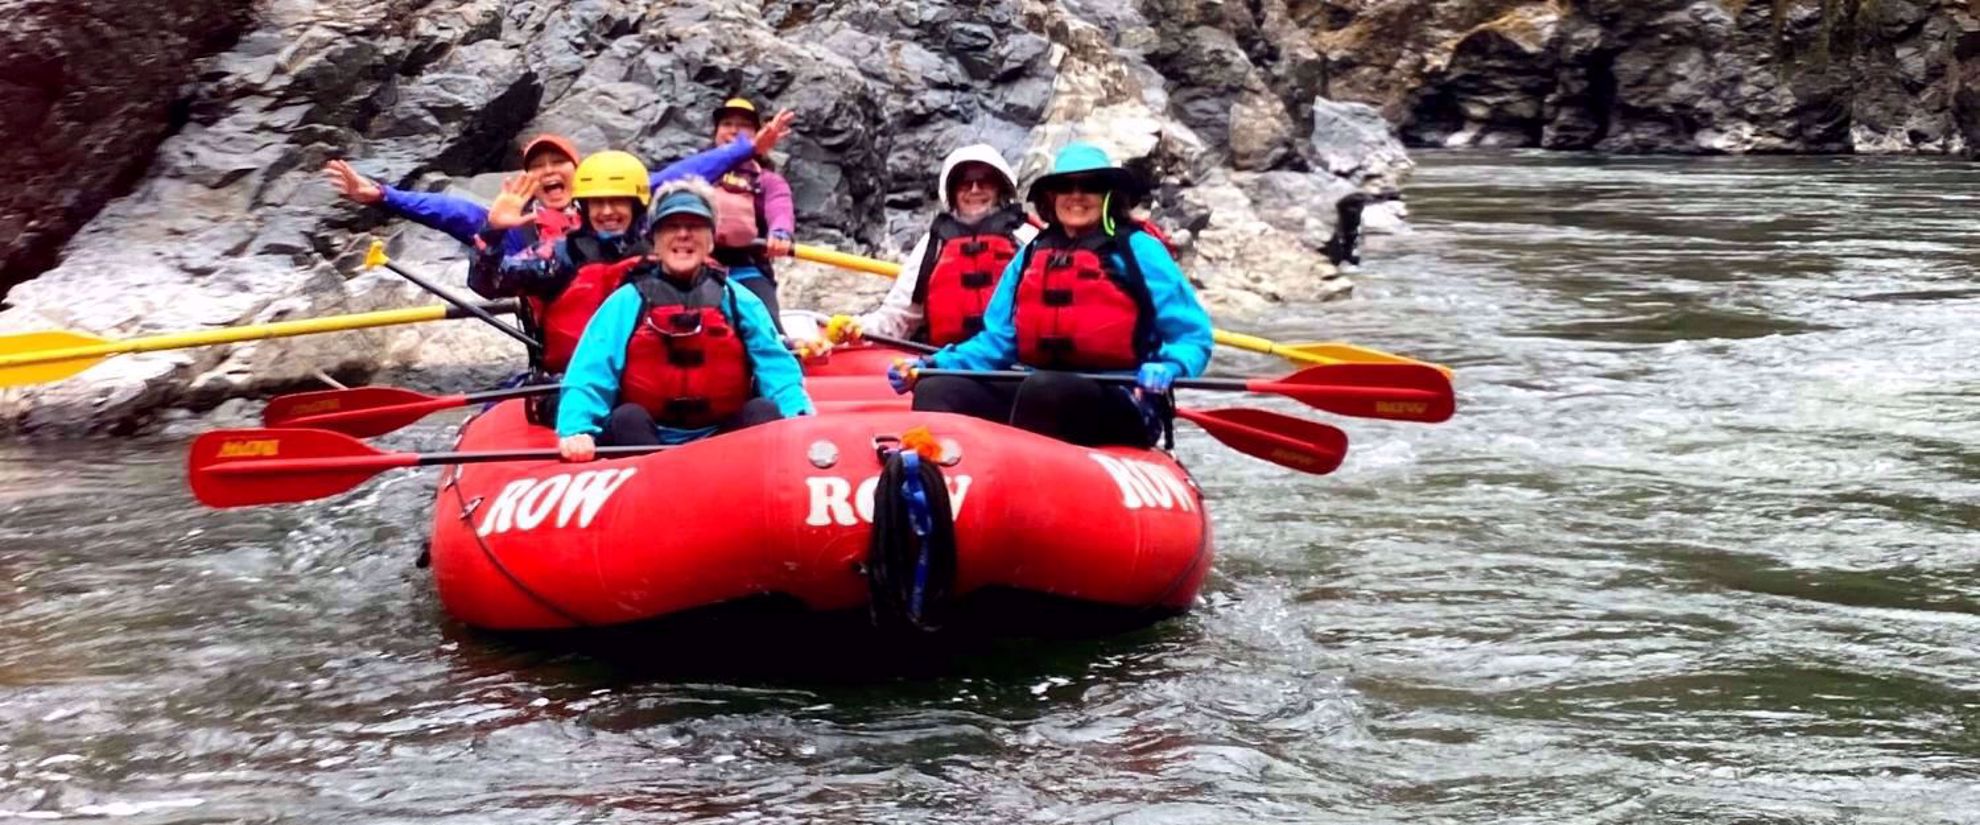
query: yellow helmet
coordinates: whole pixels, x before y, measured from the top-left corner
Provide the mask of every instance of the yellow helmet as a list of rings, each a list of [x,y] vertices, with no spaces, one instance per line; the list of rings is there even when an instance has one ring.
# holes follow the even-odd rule
[[[621,151],[611,150],[596,153],[586,157],[578,166],[573,177],[572,198],[577,199],[619,197],[635,198],[642,206],[650,204],[651,194],[650,176],[646,167],[634,155]]]
[[[737,97],[729,99],[716,109],[713,115],[713,122],[718,124],[724,116],[732,112],[744,114],[757,126],[761,127],[761,116],[754,104],[746,98]]]

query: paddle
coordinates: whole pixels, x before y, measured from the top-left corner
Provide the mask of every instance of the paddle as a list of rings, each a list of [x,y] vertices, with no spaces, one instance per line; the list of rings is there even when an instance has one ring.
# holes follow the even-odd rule
[[[1431,366],[1407,364],[1337,364],[1308,367],[1282,378],[1223,379],[1219,378],[1178,379],[1174,383],[1175,388],[1281,395],[1322,410],[1348,416],[1428,423],[1444,422],[1454,414],[1455,402],[1449,380]],[[921,369],[918,374],[922,378],[947,376],[999,380],[1021,380],[1031,373],[1023,371],[984,371]],[[1121,374],[1082,374],[1091,379],[1107,383],[1132,384],[1135,376]]]
[[[1286,344],[1255,336],[1218,329],[1212,332],[1216,343],[1253,352],[1277,356],[1296,363],[1320,365],[1350,363],[1388,363],[1422,365],[1434,368],[1448,378],[1455,374],[1448,366],[1420,361],[1374,349],[1340,342],[1307,342]]]
[[[540,352],[542,347],[540,343],[520,330],[498,320],[490,313],[458,297],[416,274],[402,267],[388,258],[383,240],[374,240],[368,250],[362,266],[367,269],[383,266],[430,293],[474,317],[481,320],[520,342],[532,353]]]
[[[1176,415],[1197,425],[1218,441],[1240,452],[1294,470],[1319,475],[1332,473],[1344,460],[1349,445],[1346,433],[1332,426],[1261,409],[1239,408],[1196,410],[1177,408]]]
[[[1335,427],[1265,410],[1242,408],[1202,411],[1177,408],[1176,416],[1195,423],[1218,441],[1243,453],[1302,472],[1325,475],[1336,469],[1344,458],[1348,445],[1347,434]],[[885,336],[867,336],[873,342],[909,351],[931,353],[938,349],[927,344]]]
[[[307,501],[344,492],[387,470],[423,466],[512,461],[549,461],[561,458],[555,448],[503,451],[423,453],[381,451],[347,435],[321,430],[287,428],[218,430],[202,434],[193,444],[188,458],[189,482],[196,499],[209,507],[222,508]],[[668,448],[661,446],[597,447],[599,458],[635,456]]]
[[[1295,363],[1318,364],[1359,363],[1387,363],[1418,364],[1433,367],[1448,377],[1453,374],[1449,367],[1432,364],[1370,348],[1343,343],[1314,343],[1282,344],[1263,338],[1217,329],[1212,332],[1216,343],[1239,349],[1282,357]],[[792,256],[804,260],[889,277],[898,277],[901,268],[899,264],[818,247],[800,244],[793,247]]]
[[[80,332],[52,331],[0,336],[0,388],[59,381],[84,371],[110,356],[397,325],[470,316],[457,307],[429,306],[150,336],[115,341]],[[514,313],[514,301],[484,302],[476,308],[493,313]]]
[[[285,395],[272,399],[262,412],[263,425],[272,428],[310,428],[326,430],[361,438],[382,435],[409,425],[434,412],[483,403],[559,392],[560,385],[550,384],[435,397],[397,387],[373,386]]]

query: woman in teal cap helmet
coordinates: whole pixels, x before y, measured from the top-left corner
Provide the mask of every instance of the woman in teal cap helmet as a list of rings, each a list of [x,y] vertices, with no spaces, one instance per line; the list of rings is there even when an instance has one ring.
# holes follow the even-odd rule
[[[924,358],[898,363],[887,373],[897,392],[914,391],[916,410],[961,413],[1002,422],[1084,445],[1117,444],[1148,446],[1159,440],[1169,414],[1169,395],[1174,379],[1200,375],[1207,366],[1213,345],[1212,326],[1193,289],[1162,241],[1142,230],[1128,212],[1146,195],[1146,187],[1135,173],[1113,165],[1102,149],[1076,142],[1058,153],[1051,173],[1034,182],[1028,195],[1047,226],[1007,267],[986,310],[981,332]],[[940,376],[917,382],[918,369],[1003,370],[1019,363],[1036,371],[1020,382]],[[1123,372],[1137,376],[1132,390],[1079,377],[1078,372]]]
[[[813,411],[798,363],[781,342],[766,306],[748,289],[732,284],[720,269],[709,264],[718,212],[713,189],[699,178],[665,185],[654,195],[647,256],[629,267],[624,282],[601,306],[586,327],[565,375],[556,418],[561,452],[566,461],[591,461],[598,443],[613,445],[673,444]]]

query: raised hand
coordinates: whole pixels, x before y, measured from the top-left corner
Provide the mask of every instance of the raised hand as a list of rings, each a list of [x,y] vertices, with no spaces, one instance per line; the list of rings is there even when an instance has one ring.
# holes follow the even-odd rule
[[[504,181],[502,191],[491,204],[486,220],[489,228],[505,230],[523,227],[533,220],[525,211],[525,207],[535,196],[540,183],[540,174],[536,172],[526,172],[510,177]]]
[[[753,141],[754,151],[759,155],[767,154],[791,133],[796,113],[788,109],[782,109],[761,127]]]
[[[331,184],[338,189],[340,194],[348,200],[365,205],[373,205],[382,201],[384,196],[383,189],[375,182],[359,173],[344,160],[330,160],[324,168],[325,174]]]

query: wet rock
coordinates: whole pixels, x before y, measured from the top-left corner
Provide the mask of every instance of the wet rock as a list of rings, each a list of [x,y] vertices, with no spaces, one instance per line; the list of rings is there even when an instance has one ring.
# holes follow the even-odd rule
[[[1393,128],[1373,107],[1358,103],[1317,100],[1311,105],[1313,122],[1310,141],[1317,167],[1336,177],[1347,180],[1357,188],[1373,191],[1398,189],[1414,166]]]
[[[202,57],[232,42],[249,20],[250,0],[189,0],[167,4],[115,1],[82,3],[69,0],[0,0],[0,91],[0,144],[9,147],[0,161],[0,173],[10,183],[0,195],[0,291],[52,265],[63,242],[144,172],[158,143],[175,128],[188,83],[195,79]]]

